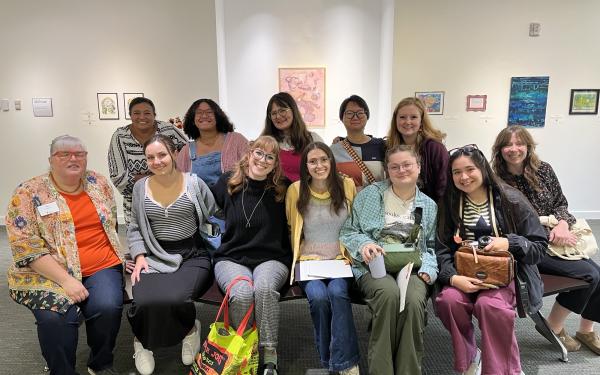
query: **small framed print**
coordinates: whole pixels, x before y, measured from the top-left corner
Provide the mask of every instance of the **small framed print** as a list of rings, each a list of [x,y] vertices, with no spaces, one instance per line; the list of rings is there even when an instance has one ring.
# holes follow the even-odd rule
[[[486,111],[487,97],[487,95],[469,95],[468,94],[467,99],[466,111],[473,111],[478,112],[476,111],[482,112]]]
[[[569,113],[571,115],[594,115],[598,114],[598,106],[600,93],[600,89],[572,89],[571,91]]]
[[[98,110],[100,120],[119,120],[119,113],[118,98],[117,93],[97,93]]]
[[[53,117],[53,113],[52,98],[32,98],[32,105],[34,117]]]
[[[144,93],[123,93],[123,105],[125,117],[126,120],[130,120],[129,107],[130,102],[135,98],[140,97],[144,97]]]
[[[444,95],[445,95],[444,91],[437,91],[433,92],[415,92],[415,96],[423,101],[427,110],[428,114],[433,115],[442,115],[444,108]]]

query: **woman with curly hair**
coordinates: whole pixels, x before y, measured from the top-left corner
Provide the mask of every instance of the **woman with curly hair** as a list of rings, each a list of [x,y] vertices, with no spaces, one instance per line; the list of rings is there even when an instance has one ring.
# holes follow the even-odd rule
[[[424,103],[418,98],[408,97],[401,100],[394,110],[389,131],[387,137],[387,145],[389,149],[401,144],[407,144],[415,149],[421,161],[421,170],[419,178],[419,187],[421,191],[438,203],[445,192],[446,184],[446,171],[448,163],[448,154],[443,142],[446,134],[433,127]]]
[[[208,186],[215,184],[221,174],[230,170],[242,157],[248,149],[248,140],[241,134],[234,131],[234,127],[225,113],[216,102],[210,99],[198,99],[191,105],[186,114],[183,123],[183,130],[192,140],[182,148],[177,157],[177,165],[182,172],[192,172],[204,180]]]
[[[214,256],[214,269],[216,281],[221,289],[225,291],[233,279],[242,274],[253,280],[253,287],[245,283],[237,283],[231,288],[229,300],[233,325],[238,326],[250,306],[254,303],[257,326],[260,332],[259,346],[262,351],[265,368],[264,374],[273,375],[277,374],[277,352],[279,317],[279,292],[287,279],[292,256],[290,248],[284,201],[287,188],[279,160],[279,143],[271,136],[262,136],[250,144],[250,148],[230,172],[223,174],[211,189],[217,203],[224,210],[226,231],[222,236],[222,241]]]

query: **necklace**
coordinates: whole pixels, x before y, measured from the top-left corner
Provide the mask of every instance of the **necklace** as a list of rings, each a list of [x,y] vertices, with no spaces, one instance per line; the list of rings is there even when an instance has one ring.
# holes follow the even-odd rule
[[[60,186],[52,175],[51,173],[50,176],[50,177],[56,188],[58,190],[61,192],[63,192],[68,194],[72,194],[76,192],[81,188],[82,184],[82,180],[80,179],[79,178],[79,183],[75,189],[73,190],[68,190],[61,187]]]
[[[244,187],[242,193],[242,208],[244,216],[246,220],[246,224],[245,226],[246,228],[250,228],[250,221],[256,209],[261,202],[267,190],[267,189],[263,190],[263,192],[260,198],[252,210],[249,216],[247,214],[245,208],[244,201],[244,197],[247,185],[244,185]]]

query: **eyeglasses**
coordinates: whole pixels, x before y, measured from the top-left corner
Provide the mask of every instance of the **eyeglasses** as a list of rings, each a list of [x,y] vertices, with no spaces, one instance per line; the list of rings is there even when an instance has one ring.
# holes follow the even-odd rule
[[[280,108],[280,109],[272,111],[269,114],[271,118],[276,118],[274,117],[279,116],[283,117],[287,112],[291,110],[290,108]]]
[[[388,169],[390,172],[397,173],[402,171],[403,170],[407,171],[411,171],[416,164],[417,163],[404,163],[400,164],[393,164],[388,167]]]
[[[252,151],[252,155],[254,159],[259,161],[264,159],[266,163],[270,164],[274,163],[276,159],[276,155],[268,153],[265,152],[259,149],[253,149]]]
[[[61,160],[69,160],[74,156],[76,160],[81,160],[85,158],[89,152],[85,151],[78,151],[74,152],[66,151],[58,151],[54,153],[51,155],[57,157]]]
[[[210,117],[214,115],[214,112],[211,110],[208,110],[204,111],[196,111],[195,114],[198,117]]]
[[[330,160],[328,157],[323,157],[319,158],[311,159],[307,161],[307,165],[311,167],[317,167],[319,164],[324,165],[329,164]]]
[[[454,148],[448,151],[449,156],[453,156],[455,154],[459,152],[465,154],[470,154],[477,151],[481,152],[478,148],[476,144],[470,144],[460,147]]]
[[[366,113],[363,111],[351,111],[349,110],[344,113],[345,118],[350,120],[354,118],[355,116],[359,119],[361,120],[365,118],[366,117]]]

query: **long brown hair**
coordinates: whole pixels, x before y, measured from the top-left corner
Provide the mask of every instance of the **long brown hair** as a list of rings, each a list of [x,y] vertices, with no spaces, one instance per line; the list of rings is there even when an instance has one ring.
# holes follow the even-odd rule
[[[248,151],[246,153],[238,163],[236,163],[232,169],[232,174],[228,182],[228,193],[232,195],[240,191],[247,182],[248,175],[249,159],[253,150],[258,149],[274,154],[276,158],[272,171],[267,176],[267,183],[265,189],[274,189],[275,193],[275,200],[279,202],[283,201],[285,197],[286,189],[283,172],[280,165],[279,154],[279,146],[277,140],[270,136],[259,136],[255,141],[250,142]]]
[[[440,203],[438,213],[438,224],[437,228],[439,238],[444,241],[452,237],[457,227],[464,231],[463,219],[459,216],[459,206],[461,197],[466,194],[456,187],[453,179],[452,170],[453,164],[458,158],[463,156],[468,157],[481,172],[482,176],[482,184],[487,190],[492,192],[493,197],[499,197],[500,205],[500,211],[504,222],[509,233],[516,233],[517,228],[515,219],[516,205],[517,203],[510,200],[506,194],[507,189],[513,189],[501,180],[493,171],[487,160],[481,151],[476,148],[468,148],[466,146],[457,149],[450,155],[447,170],[447,185],[443,198]]]
[[[510,185],[515,186],[515,181],[514,177],[508,170],[507,164],[502,155],[502,149],[509,144],[513,133],[521,141],[527,145],[527,154],[524,163],[524,177],[528,184],[536,191],[540,191],[540,184],[537,172],[540,166],[541,162],[535,151],[536,145],[530,133],[523,126],[517,125],[505,127],[497,136],[492,149],[492,164],[494,172],[501,178]]]
[[[408,97],[401,100],[396,106],[392,116],[390,127],[387,137],[387,147],[392,148],[405,142],[397,127],[396,119],[398,111],[402,108],[409,105],[413,105],[417,107],[421,116],[421,125],[417,137],[415,148],[418,153],[423,142],[427,139],[432,139],[438,142],[442,143],[447,134],[433,127],[425,106],[421,99],[413,97]]]
[[[297,203],[297,208],[301,215],[305,215],[310,199],[310,186],[311,176],[308,170],[307,161],[308,163],[308,152],[318,149],[323,151],[329,159],[330,169],[326,182],[328,191],[330,193],[331,201],[330,206],[337,215],[344,206],[348,207],[345,197],[343,178],[337,172],[335,159],[331,150],[327,145],[321,142],[313,142],[306,147],[301,157],[300,172],[300,184],[299,197]]]
[[[271,118],[271,113],[273,104],[276,104],[280,107],[290,109],[293,117],[290,129],[290,142],[296,152],[301,153],[310,142],[312,142],[312,138],[310,134],[294,99],[289,93],[281,92],[272,96],[268,103],[266,111],[265,125],[261,135],[268,135],[274,137],[278,142],[282,142],[284,138],[283,132],[276,128]]]

